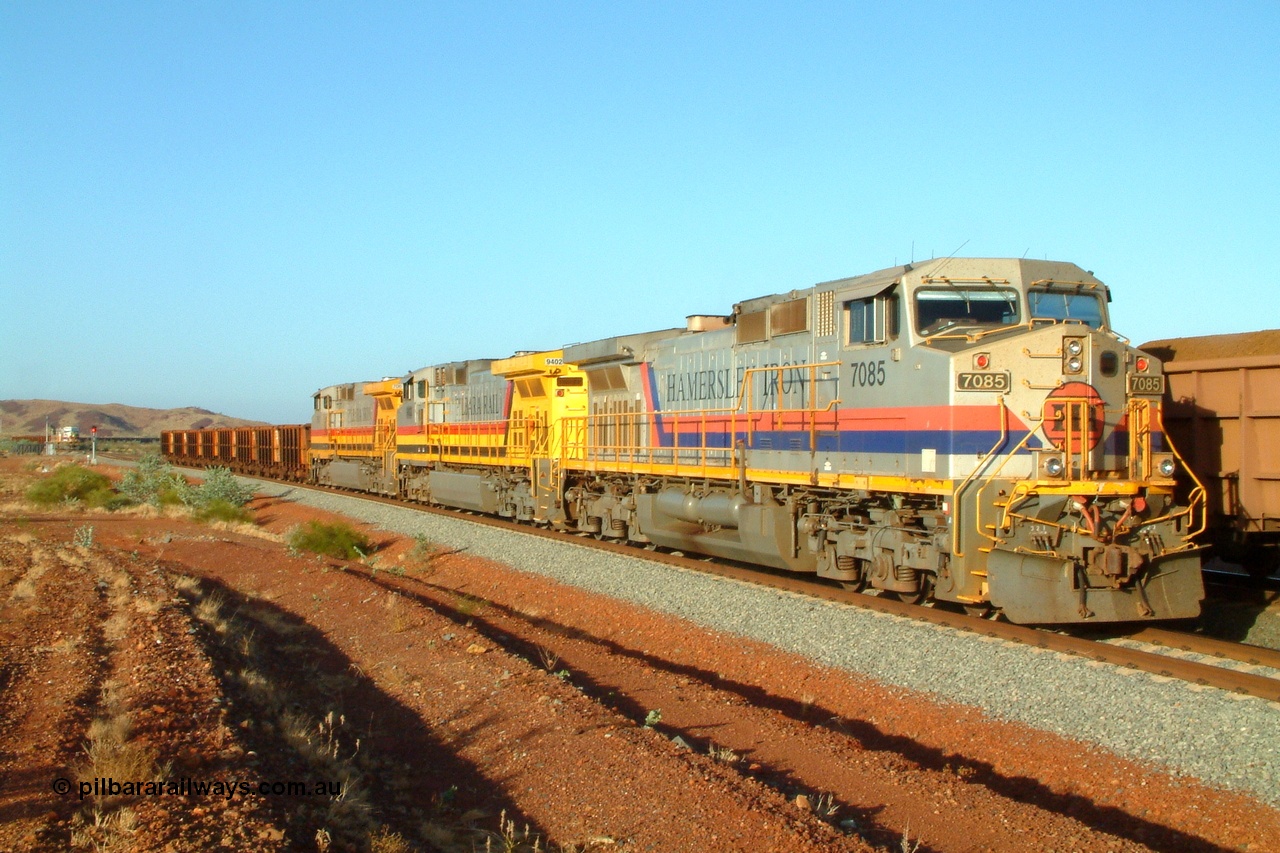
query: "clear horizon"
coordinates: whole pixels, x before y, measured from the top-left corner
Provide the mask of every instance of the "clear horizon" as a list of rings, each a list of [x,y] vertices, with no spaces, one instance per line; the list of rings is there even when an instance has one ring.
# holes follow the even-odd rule
[[[0,398],[210,410],[233,417],[282,423],[307,421],[313,391],[331,384],[396,376],[436,362],[480,358],[680,325],[689,313],[726,313],[740,300],[935,256],[1028,256],[1070,261],[1094,272],[1113,289],[1113,326],[1135,342],[1280,327],[1265,275],[1228,259],[1277,245],[1280,117],[1280,7],[1273,3],[1205,4],[898,4],[519,4],[47,3],[0,7],[0,277]]]

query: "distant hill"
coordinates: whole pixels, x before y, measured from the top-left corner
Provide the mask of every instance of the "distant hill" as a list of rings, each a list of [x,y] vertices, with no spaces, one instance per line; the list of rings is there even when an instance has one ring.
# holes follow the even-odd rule
[[[24,435],[43,435],[46,421],[50,428],[72,426],[78,427],[82,436],[88,438],[92,426],[98,426],[98,438],[158,438],[161,430],[262,425],[262,422],[233,418],[199,408],[153,409],[114,404],[99,405],[43,400],[2,400],[0,404],[0,434],[5,436]]]

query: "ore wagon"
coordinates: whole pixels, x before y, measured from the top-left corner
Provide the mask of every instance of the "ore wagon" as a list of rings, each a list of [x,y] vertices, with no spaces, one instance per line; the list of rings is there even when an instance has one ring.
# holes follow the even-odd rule
[[[1209,537],[1221,557],[1242,563],[1252,574],[1273,574],[1280,566],[1280,329],[1254,332],[1153,341],[1141,347],[1163,361],[1167,383],[1164,423],[1171,440],[1187,458],[1193,472],[1206,487],[1209,501]]]

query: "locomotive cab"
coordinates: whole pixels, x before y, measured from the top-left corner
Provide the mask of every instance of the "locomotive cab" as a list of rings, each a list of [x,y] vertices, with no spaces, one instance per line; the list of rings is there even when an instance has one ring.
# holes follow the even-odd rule
[[[955,488],[950,565],[938,572],[939,591],[976,604],[988,602],[1017,622],[1118,621],[1197,616],[1203,588],[1192,538],[1204,521],[1202,492],[1187,508],[1173,505],[1174,477],[1180,462],[1163,437],[1160,421],[1163,380],[1159,363],[1109,330],[1107,287],[1074,265],[1021,261],[1008,277],[970,276],[953,270],[922,276],[912,293],[912,330],[923,350],[947,352],[953,405],[999,411],[1000,435],[983,454],[952,458]]]
[[[401,380],[387,378],[380,381],[338,384],[321,389],[313,395],[311,474],[313,481],[325,485],[384,494],[396,494],[396,414],[401,402]]]
[[[1110,330],[1107,287],[1074,264],[1026,259],[948,259],[898,267],[743,301],[721,322],[567,347],[565,357],[588,374],[588,411],[572,425],[586,445],[563,458],[567,522],[582,531],[815,574],[858,589],[868,587],[909,600],[936,598],[1031,624],[1169,619],[1196,615],[1203,592],[1192,536],[1201,507],[1178,505],[1171,496],[1177,459],[1163,441],[1160,419],[1161,367]]]

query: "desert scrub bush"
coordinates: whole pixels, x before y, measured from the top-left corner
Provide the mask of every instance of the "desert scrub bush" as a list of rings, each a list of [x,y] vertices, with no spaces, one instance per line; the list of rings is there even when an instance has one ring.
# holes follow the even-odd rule
[[[75,546],[87,549],[92,548],[94,537],[94,527],[91,525],[83,525],[75,530],[72,541]]]
[[[172,470],[168,464],[158,453],[149,453],[141,458],[136,466],[125,473],[118,488],[121,493],[136,503],[146,503],[157,507],[182,503],[184,492],[189,489],[184,478]]]
[[[245,505],[253,496],[253,489],[240,483],[229,469],[218,467],[208,469],[202,483],[192,486],[158,454],[150,453],[143,457],[121,480],[119,491],[136,503],[146,503],[157,507],[182,504],[195,510],[197,518],[202,520],[251,521],[249,514],[233,512]]]
[[[325,524],[314,520],[291,531],[287,538],[288,546],[299,551],[308,551],[340,559],[353,560],[361,559],[372,551],[372,545],[366,536],[349,525],[341,522]]]
[[[194,511],[193,516],[197,521],[219,521],[231,523],[253,523],[252,514],[242,506],[234,504],[222,499],[215,499],[197,507]]]
[[[235,507],[242,507],[252,499],[254,490],[238,481],[233,473],[228,468],[216,467],[208,470],[202,483],[196,487],[188,487],[182,496],[185,503],[197,507],[201,507],[217,502],[225,503]]]
[[[123,499],[111,487],[111,480],[102,474],[74,464],[58,468],[52,475],[33,484],[26,492],[27,500],[41,506],[54,506],[66,503],[82,503],[88,506],[115,509],[128,503],[127,499]]]

